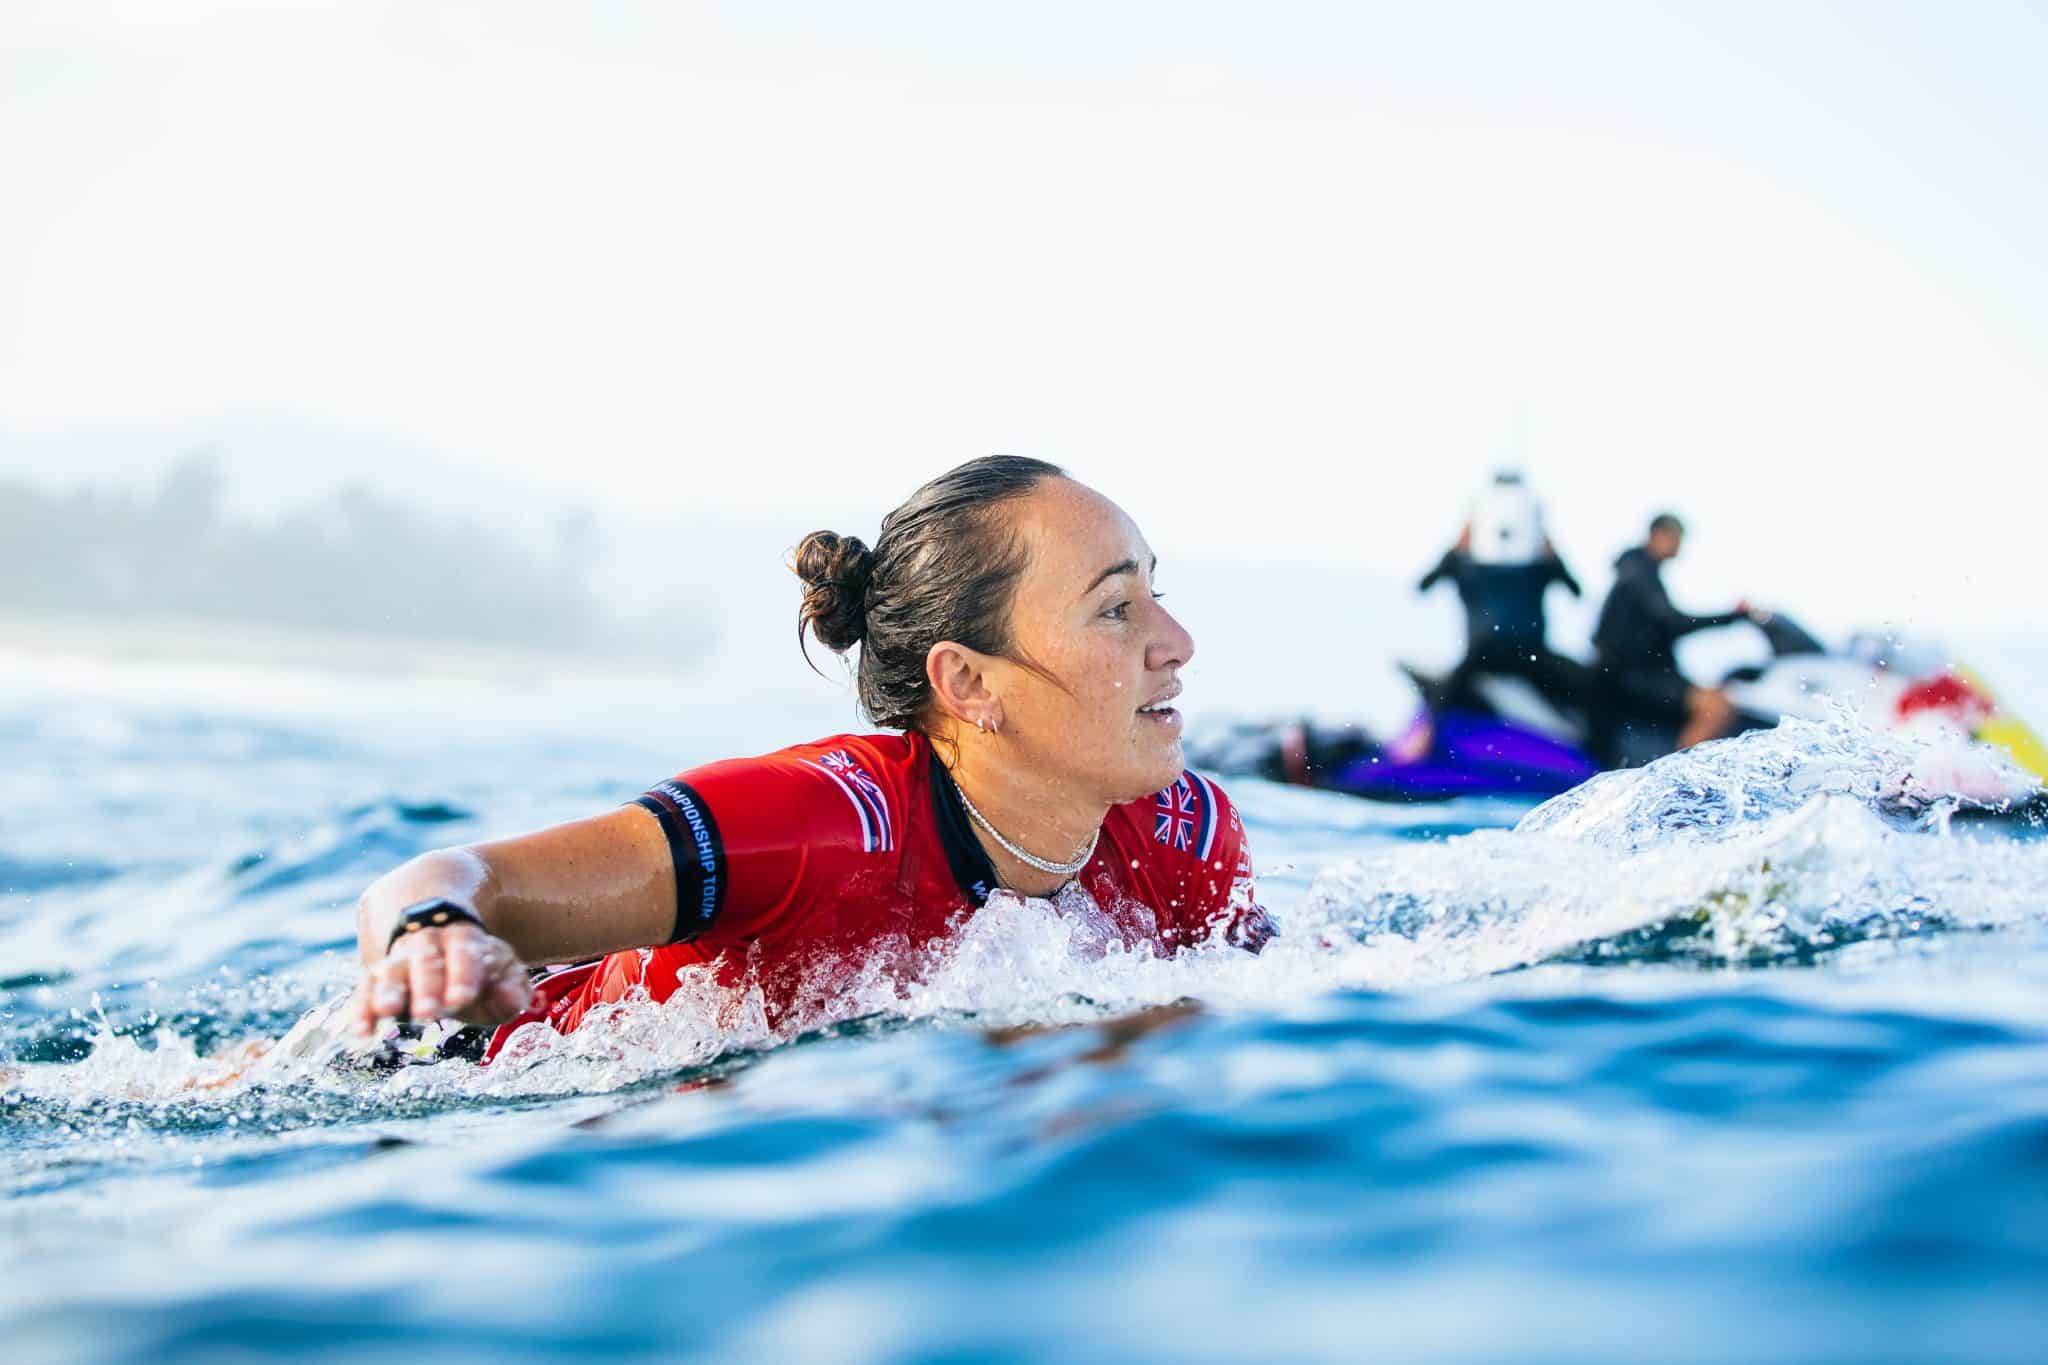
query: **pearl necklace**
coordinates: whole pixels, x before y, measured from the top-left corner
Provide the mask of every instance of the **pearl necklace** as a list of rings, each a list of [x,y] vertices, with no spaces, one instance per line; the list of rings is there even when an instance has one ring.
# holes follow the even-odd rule
[[[1005,852],[1026,865],[1050,875],[1071,877],[1083,869],[1092,858],[1096,850],[1100,833],[1099,827],[1091,836],[1086,847],[1076,859],[1069,863],[1059,863],[1037,857],[1008,840],[975,806],[956,782],[955,790],[968,814],[992,837]]]

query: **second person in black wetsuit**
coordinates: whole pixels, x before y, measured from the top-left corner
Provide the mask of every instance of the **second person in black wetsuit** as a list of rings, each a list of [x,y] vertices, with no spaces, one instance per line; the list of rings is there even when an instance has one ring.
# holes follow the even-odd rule
[[[1745,601],[1729,612],[1700,616],[1685,614],[1673,604],[1661,580],[1661,566],[1679,554],[1686,530],[1679,518],[1666,512],[1653,519],[1645,544],[1622,553],[1616,563],[1616,580],[1603,606],[1594,635],[1601,701],[1603,761],[1614,767],[1644,759],[1652,749],[1684,748],[1731,732],[1737,720],[1736,709],[1722,689],[1693,686],[1680,671],[1675,656],[1676,641],[1691,633],[1759,617]],[[1654,744],[1630,736],[1631,729],[1677,736]]]
[[[1497,474],[1456,544],[1419,582],[1418,591],[1427,592],[1443,580],[1454,582],[1466,612],[1467,642],[1465,657],[1444,684],[1446,703],[1473,702],[1473,685],[1481,675],[1509,675],[1529,682],[1556,708],[1572,710],[1584,707],[1591,680],[1586,666],[1552,651],[1548,644],[1544,599],[1551,584],[1561,584],[1576,597],[1583,590],[1543,533],[1541,511],[1518,474]]]

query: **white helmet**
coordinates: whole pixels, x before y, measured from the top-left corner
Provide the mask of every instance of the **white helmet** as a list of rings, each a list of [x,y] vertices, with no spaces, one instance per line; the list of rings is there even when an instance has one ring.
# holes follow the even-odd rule
[[[1471,517],[1470,555],[1477,563],[1502,565],[1531,563],[1543,557],[1545,533],[1541,506],[1527,487],[1518,471],[1501,471],[1475,500]]]

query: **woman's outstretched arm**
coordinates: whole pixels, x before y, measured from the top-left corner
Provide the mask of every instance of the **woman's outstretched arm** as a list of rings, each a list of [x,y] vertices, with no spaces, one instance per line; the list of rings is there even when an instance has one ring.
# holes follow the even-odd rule
[[[631,806],[519,837],[421,854],[370,885],[357,902],[358,948],[366,970],[355,995],[355,1028],[368,1034],[380,1018],[427,1020],[449,1017],[480,1025],[498,1024],[524,1010],[530,999],[525,964],[576,960],[669,941],[674,929],[676,898],[672,855],[657,819],[640,806]],[[390,944],[391,933],[408,907],[442,898],[477,915],[483,929],[462,921],[409,934]]]

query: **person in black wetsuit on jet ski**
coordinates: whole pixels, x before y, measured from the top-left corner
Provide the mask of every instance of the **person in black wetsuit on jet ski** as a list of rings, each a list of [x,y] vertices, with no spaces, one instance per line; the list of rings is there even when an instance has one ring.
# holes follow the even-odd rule
[[[1455,546],[1420,580],[1417,591],[1426,593],[1443,580],[1454,582],[1466,612],[1467,646],[1464,659],[1442,684],[1442,705],[1474,705],[1473,685],[1481,675],[1510,676],[1526,680],[1554,707],[1569,713],[1586,705],[1592,678],[1584,665],[1552,651],[1548,644],[1544,599],[1551,584],[1561,584],[1576,597],[1583,591],[1544,533],[1541,508],[1519,474],[1505,471],[1497,475],[1477,503]]]
[[[1597,660],[1600,724],[1596,726],[1596,747],[1607,766],[1625,766],[1673,749],[1681,749],[1734,732],[1743,720],[1724,689],[1693,686],[1680,670],[1674,653],[1677,641],[1690,633],[1749,620],[1768,626],[1771,615],[1740,601],[1732,611],[1702,616],[1685,614],[1673,604],[1661,579],[1661,567],[1680,553],[1686,528],[1676,516],[1666,512],[1652,519],[1646,544],[1624,552],[1616,562],[1616,580],[1603,606],[1594,635]]]

